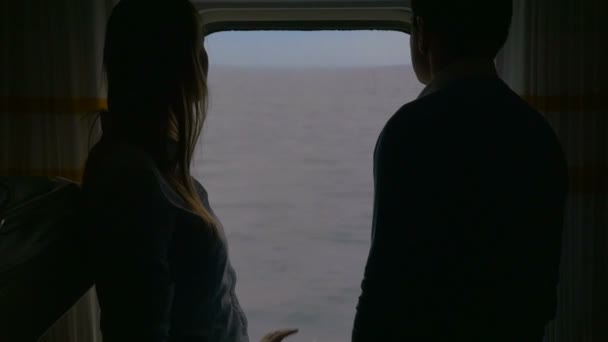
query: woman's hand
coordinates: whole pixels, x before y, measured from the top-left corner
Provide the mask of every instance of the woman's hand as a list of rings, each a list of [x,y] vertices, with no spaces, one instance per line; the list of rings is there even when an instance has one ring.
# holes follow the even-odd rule
[[[266,335],[262,338],[260,342],[280,342],[285,338],[298,332],[298,329],[286,329],[282,330],[278,330],[270,333]]]

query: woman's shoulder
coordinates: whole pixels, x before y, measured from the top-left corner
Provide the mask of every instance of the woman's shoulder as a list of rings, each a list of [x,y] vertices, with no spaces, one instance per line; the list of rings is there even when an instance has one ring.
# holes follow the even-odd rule
[[[107,171],[111,171],[119,169],[125,169],[151,172],[157,169],[153,160],[144,150],[126,142],[114,141],[101,139],[92,149],[89,154],[87,161],[87,166],[96,167],[102,167]]]
[[[127,143],[102,140],[93,147],[87,159],[82,183],[83,191],[92,191],[96,193],[113,193],[117,196],[139,195],[148,197],[162,194],[161,188],[162,176],[153,159],[145,151]]]

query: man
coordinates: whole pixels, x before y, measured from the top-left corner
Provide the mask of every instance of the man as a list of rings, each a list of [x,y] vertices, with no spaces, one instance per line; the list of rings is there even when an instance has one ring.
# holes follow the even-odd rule
[[[512,0],[412,0],[413,16],[411,47],[413,65],[419,80],[427,85],[418,99],[402,107],[387,123],[378,141],[375,154],[375,197],[372,241],[355,320],[352,340],[356,342],[416,341],[514,341],[543,341],[545,324],[555,316],[555,288],[557,284],[563,214],[567,180],[565,161],[557,138],[544,118],[515,94],[497,76],[493,60],[507,39],[512,13]]]

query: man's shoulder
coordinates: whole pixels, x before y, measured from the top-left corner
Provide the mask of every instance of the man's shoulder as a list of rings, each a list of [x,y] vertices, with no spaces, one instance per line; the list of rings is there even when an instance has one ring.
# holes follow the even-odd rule
[[[496,120],[513,121],[525,121],[538,123],[544,121],[544,117],[500,80],[474,80],[453,81],[449,86],[425,96],[421,97],[402,106],[390,119],[387,126],[409,127],[415,130],[434,129],[439,122],[467,125],[469,121],[490,117]],[[480,124],[487,120],[478,120]]]
[[[410,120],[414,121],[422,119],[428,112],[439,106],[443,103],[443,98],[444,96],[443,92],[438,92],[422,97],[416,99],[403,105],[403,106],[399,108],[393,117],[396,121],[403,120]]]
[[[411,134],[429,129],[430,118],[429,114],[435,112],[439,106],[443,103],[442,99],[442,94],[433,94],[431,95],[416,99],[410,102],[405,104],[397,110],[393,116],[389,119],[384,128],[383,135],[397,134],[401,135],[407,132]]]

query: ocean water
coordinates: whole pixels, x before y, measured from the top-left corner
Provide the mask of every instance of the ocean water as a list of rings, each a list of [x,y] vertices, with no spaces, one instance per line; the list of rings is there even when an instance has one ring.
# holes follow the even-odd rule
[[[238,274],[237,293],[249,320],[249,333],[252,341],[258,341],[266,332],[282,328],[299,328],[301,332],[285,341],[332,342],[349,341],[364,267],[370,243],[373,199],[372,159],[376,140],[383,126],[399,107],[415,98],[422,89],[409,65],[347,69],[253,69],[212,66],[209,77],[211,96],[210,111],[195,161],[193,174],[208,190],[211,203],[227,231],[231,261]]]

